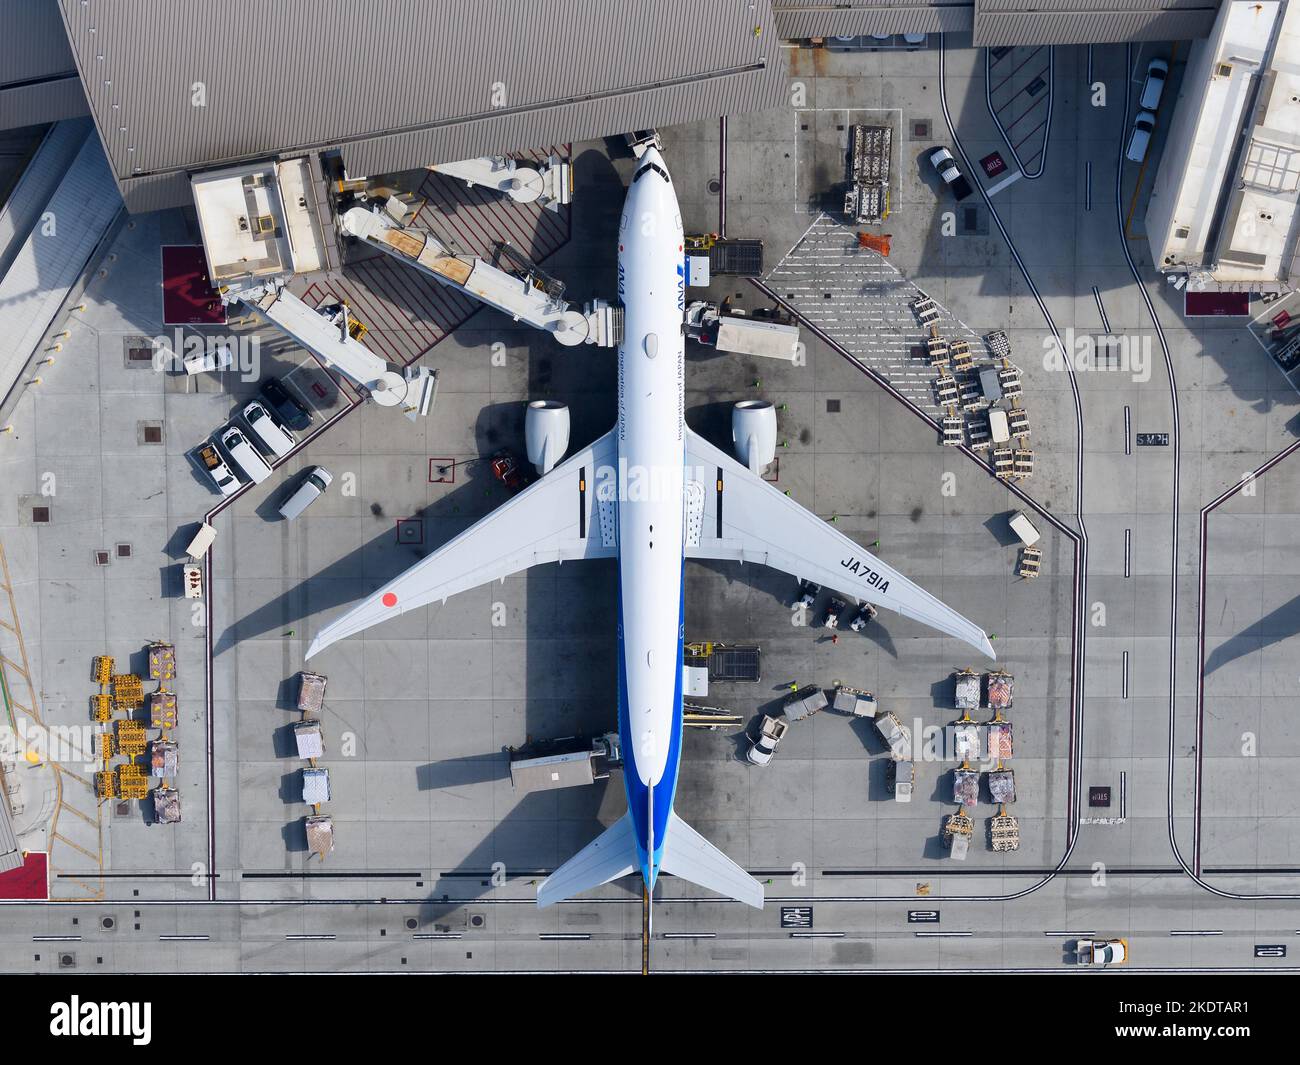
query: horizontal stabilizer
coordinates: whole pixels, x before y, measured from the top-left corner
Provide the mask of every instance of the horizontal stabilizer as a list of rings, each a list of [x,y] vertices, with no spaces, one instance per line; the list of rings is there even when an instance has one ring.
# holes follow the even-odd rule
[[[625,815],[576,855],[564,864],[537,887],[537,902],[540,907],[545,907],[632,873],[636,869],[637,857],[633,824],[629,813]]]
[[[671,813],[660,864],[660,870],[753,907],[762,909],[764,905],[764,888],[760,883],[676,815]]]

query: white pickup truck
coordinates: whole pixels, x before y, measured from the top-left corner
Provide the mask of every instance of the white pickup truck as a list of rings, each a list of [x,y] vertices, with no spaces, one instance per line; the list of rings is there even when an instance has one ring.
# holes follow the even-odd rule
[[[747,754],[747,760],[754,765],[767,765],[771,760],[777,746],[790,727],[786,720],[768,715],[764,715],[761,722],[759,736],[752,744]]]
[[[1075,945],[1076,960],[1079,965],[1102,966],[1125,963],[1128,959],[1127,941],[1121,938],[1106,940],[1079,939]]]

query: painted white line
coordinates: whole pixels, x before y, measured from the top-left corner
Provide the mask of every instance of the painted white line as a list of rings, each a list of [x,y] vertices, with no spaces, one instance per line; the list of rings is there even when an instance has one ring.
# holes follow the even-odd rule
[[[1168,935],[1175,936],[1221,936],[1225,933],[1221,930],[1171,930]]]
[[[928,932],[918,931],[913,933],[916,938],[968,938],[973,936],[973,932],[967,931],[943,932]]]
[[[662,934],[661,938],[665,939],[682,940],[705,939],[712,939],[716,938],[717,934],[712,932],[699,932],[695,933],[679,932],[667,932]]]
[[[990,198],[995,195],[1003,189],[1019,180],[1023,175],[1022,171],[1016,170],[1004,178],[999,182],[987,190],[987,194]]]
[[[587,933],[549,933],[543,932],[538,935],[539,940],[550,941],[586,941],[591,939],[591,935]]]
[[[841,932],[790,932],[790,938],[795,939],[836,939],[845,937],[845,933]]]
[[[1097,934],[1095,930],[1081,930],[1077,931],[1061,930],[1049,930],[1042,933],[1047,937],[1064,937],[1087,938],[1093,937]]]

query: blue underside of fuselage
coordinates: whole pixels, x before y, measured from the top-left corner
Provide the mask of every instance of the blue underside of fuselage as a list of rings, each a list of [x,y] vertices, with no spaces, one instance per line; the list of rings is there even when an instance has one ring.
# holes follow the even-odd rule
[[[667,757],[662,777],[652,789],[641,781],[636,763],[635,740],[630,724],[626,676],[626,656],[624,644],[623,606],[624,602],[620,575],[618,603],[619,612],[618,647],[618,703],[619,729],[624,760],[624,777],[627,800],[635,831],[639,867],[647,887],[652,889],[659,871],[667,827],[677,784],[682,739],[684,595],[684,571],[679,596],[679,620],[675,662],[676,674],[670,723],[671,732]]]

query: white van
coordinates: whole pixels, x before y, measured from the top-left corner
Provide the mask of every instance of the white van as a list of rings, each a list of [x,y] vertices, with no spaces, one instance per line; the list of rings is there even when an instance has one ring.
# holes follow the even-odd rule
[[[1127,159],[1136,163],[1142,163],[1146,156],[1155,126],[1156,116],[1152,112],[1144,110],[1137,115],[1126,154]]]
[[[227,345],[218,344],[211,348],[205,347],[191,353],[183,358],[182,364],[186,374],[192,376],[205,371],[224,371],[234,364],[234,354]]]
[[[1157,110],[1162,97],[1169,70],[1169,64],[1164,58],[1156,57],[1150,61],[1140,98],[1139,105],[1142,109],[1153,112]]]
[[[243,416],[256,439],[272,454],[280,458],[287,456],[295,446],[295,440],[289,432],[277,424],[267,407],[257,400],[252,400],[243,409]]]
[[[300,516],[310,504],[320,497],[332,482],[332,474],[322,466],[315,466],[309,470],[307,476],[300,486],[286,499],[279,509],[281,516],[287,520],[293,520]]]
[[[1040,533],[1023,511],[1017,511],[1009,518],[1009,526],[1025,546],[1031,547],[1039,541]]]
[[[272,474],[271,468],[266,461],[237,427],[231,425],[220,436],[220,441],[239,468],[255,483],[260,483]]]

